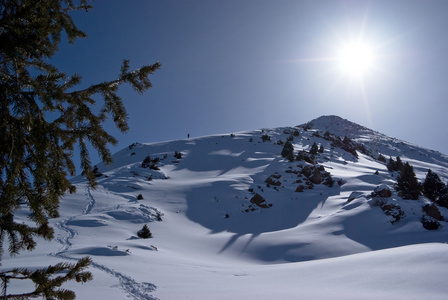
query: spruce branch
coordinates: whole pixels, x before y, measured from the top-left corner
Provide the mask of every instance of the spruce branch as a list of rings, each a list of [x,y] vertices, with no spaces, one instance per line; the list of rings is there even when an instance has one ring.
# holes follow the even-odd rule
[[[53,239],[54,231],[49,225],[48,219],[58,217],[59,201],[66,192],[74,193],[75,188],[66,177],[76,174],[72,156],[76,145],[80,147],[81,169],[92,187],[96,184],[88,149],[90,144],[97,151],[104,162],[109,163],[113,160],[108,147],[118,141],[103,128],[104,122],[110,117],[122,132],[129,130],[127,110],[118,94],[119,85],[128,84],[140,94],[152,86],[148,76],[161,67],[159,62],[130,71],[130,61],[124,60],[117,79],[92,85],[82,90],[73,90],[81,81],[81,77],[76,74],[69,76],[47,62],[58,50],[62,32],[66,33],[69,43],[87,35],[78,29],[70,16],[70,12],[82,10],[89,11],[91,7],[86,0],[19,0],[2,0],[0,12],[0,139],[2,143],[0,150],[0,261],[4,248],[8,246],[9,254],[13,255],[25,250],[34,250],[37,237]],[[81,260],[75,265],[58,265],[33,272],[25,270],[0,271],[4,297],[22,298],[43,296],[49,298],[71,299],[74,295],[71,291],[57,288],[66,280],[89,281],[92,274],[81,270],[89,265],[90,260]],[[8,281],[13,280],[35,279],[36,291],[14,295],[6,295]],[[30,211],[29,220],[26,224],[17,222],[14,215],[21,205],[26,205]],[[68,271],[65,276],[56,276],[61,272]],[[98,102],[104,105],[96,112]],[[98,101],[96,96],[100,96],[102,102]]]

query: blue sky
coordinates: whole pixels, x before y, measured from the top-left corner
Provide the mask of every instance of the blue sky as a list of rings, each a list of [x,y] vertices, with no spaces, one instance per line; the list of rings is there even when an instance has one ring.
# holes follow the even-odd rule
[[[62,44],[53,61],[61,70],[70,74],[77,73],[83,76],[83,86],[114,79],[118,73],[123,59],[130,59],[132,68],[160,61],[163,67],[152,76],[153,88],[141,96],[125,86],[119,90],[129,113],[130,131],[124,135],[115,130],[111,123],[105,124],[119,140],[119,145],[111,150],[116,152],[134,142],[153,142],[185,138],[189,132],[191,137],[273,127],[298,125],[323,115],[337,115],[385,134],[428,148],[448,153],[447,114],[448,83],[446,77],[448,69],[448,1],[377,1],[209,0],[158,0],[140,0],[114,1],[96,0],[90,12],[77,12],[73,14],[76,23],[89,37],[75,41],[74,45]],[[352,39],[361,39],[368,42],[374,51],[374,68],[362,76],[350,77],[343,73],[335,59],[341,45]],[[93,162],[99,159],[93,154]]]

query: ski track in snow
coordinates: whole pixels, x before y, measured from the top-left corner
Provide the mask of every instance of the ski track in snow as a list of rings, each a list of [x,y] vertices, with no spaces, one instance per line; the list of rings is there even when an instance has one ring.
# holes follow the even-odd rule
[[[95,199],[91,193],[91,191],[90,187],[87,186],[86,189],[86,196],[88,200],[88,203],[84,211],[83,210],[83,215],[85,215],[90,214],[90,213],[95,205],[96,203]]]
[[[157,298],[148,294],[156,290],[156,285],[146,282],[139,283],[130,277],[126,275],[109,268],[104,265],[92,261],[91,266],[104,272],[107,273],[118,280],[121,287],[129,296],[137,300],[157,300]],[[58,252],[48,254],[52,256],[67,260],[79,260],[63,254],[72,247],[72,243],[70,241],[77,233],[67,225],[67,222],[71,221],[78,216],[72,216],[61,221],[55,224],[55,227],[66,233],[63,237],[60,236],[55,239],[62,245]],[[88,203],[81,215],[89,215],[96,203],[95,199],[92,194],[89,186],[87,186],[85,195],[88,201]]]

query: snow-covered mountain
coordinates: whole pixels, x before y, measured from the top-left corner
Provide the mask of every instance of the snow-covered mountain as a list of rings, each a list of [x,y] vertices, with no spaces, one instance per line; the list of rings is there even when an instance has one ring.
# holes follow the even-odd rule
[[[422,182],[430,168],[446,183],[448,179],[448,156],[395,139],[335,116],[324,116],[299,126],[267,129],[149,144],[136,143],[116,153],[112,166],[97,165],[98,187],[93,191],[80,176],[73,179],[78,191],[61,199],[60,217],[50,221],[56,230],[56,239],[51,242],[39,241],[37,250],[12,258],[4,258],[2,267],[17,266],[44,266],[57,262],[91,256],[94,280],[84,285],[69,283],[66,288],[75,290],[79,299],[377,299],[440,299],[448,297],[448,255],[448,224],[441,219],[437,220],[422,209],[430,200],[423,196],[416,200],[404,200],[394,188],[398,173],[388,171],[383,158],[397,157],[413,166],[418,179]],[[294,161],[280,155],[287,140],[294,146]],[[144,224],[148,224],[153,238],[143,239],[136,235]],[[440,224],[438,230],[426,230],[422,224],[423,218]],[[448,209],[436,206],[442,217],[448,219]],[[25,221],[28,212],[24,210],[20,212]],[[319,150],[313,155],[313,146],[315,142]]]

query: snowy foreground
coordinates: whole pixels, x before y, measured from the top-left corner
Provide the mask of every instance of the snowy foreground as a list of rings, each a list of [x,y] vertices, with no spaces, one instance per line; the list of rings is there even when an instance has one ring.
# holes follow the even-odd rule
[[[397,174],[388,172],[385,163],[375,159],[380,153],[386,158],[399,156],[413,165],[418,179],[423,181],[429,168],[446,183],[448,178],[448,157],[377,133],[337,117],[321,117],[304,126],[271,129],[150,144],[135,144],[115,154],[113,166],[99,165],[98,187],[93,191],[80,176],[73,179],[78,193],[62,198],[59,218],[50,221],[56,232],[56,239],[51,242],[39,241],[37,250],[11,258],[4,256],[2,267],[39,267],[89,256],[94,260],[91,269],[95,279],[85,284],[68,283],[64,287],[75,291],[78,299],[446,299],[448,295],[448,224],[442,220],[440,229],[429,231],[422,227],[422,206],[430,202],[422,195],[418,201],[402,200],[393,188]],[[308,151],[314,142],[324,147],[324,152],[316,155],[315,164],[322,165],[336,182],[332,187],[321,184],[295,191],[305,177],[299,175],[308,163],[301,161],[290,162],[280,155],[283,147],[278,141],[285,141],[296,129],[299,133],[293,142],[295,152]],[[327,130],[334,135],[349,138],[364,145],[370,155],[358,153],[358,158],[338,147],[332,147],[330,141],[321,137]],[[395,204],[401,208],[402,216],[396,222],[377,205],[379,201]],[[393,196],[383,199],[369,196],[380,185],[390,187]],[[147,223],[154,237],[148,239],[137,238],[137,232]],[[256,192],[266,200],[260,206],[250,202]],[[9,287],[9,291],[26,288],[25,282]],[[448,220],[448,210],[439,206],[440,213]],[[143,168],[142,163],[148,155],[152,162]],[[26,221],[27,211],[21,211],[20,216]],[[269,178],[280,185],[264,183]],[[175,158],[176,151],[182,153],[182,157]],[[271,139],[263,142],[263,134]]]

